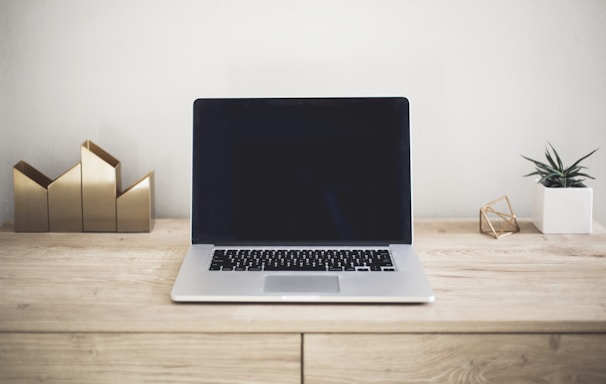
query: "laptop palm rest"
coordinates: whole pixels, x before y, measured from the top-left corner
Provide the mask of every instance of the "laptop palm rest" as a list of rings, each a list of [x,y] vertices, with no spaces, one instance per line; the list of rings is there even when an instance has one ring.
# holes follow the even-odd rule
[[[282,275],[275,276],[265,276],[264,292],[273,293],[340,293],[339,280],[337,276],[304,276]]]

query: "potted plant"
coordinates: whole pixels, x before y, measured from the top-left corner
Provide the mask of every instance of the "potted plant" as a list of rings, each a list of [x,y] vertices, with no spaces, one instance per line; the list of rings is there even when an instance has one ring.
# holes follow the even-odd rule
[[[584,172],[585,167],[579,164],[598,150],[596,149],[579,159],[570,166],[565,167],[559,155],[552,145],[548,142],[551,152],[546,146],[545,155],[547,162],[541,162],[522,155],[522,157],[535,164],[535,171],[524,176],[539,176],[536,187],[532,209],[532,218],[535,225],[543,234],[589,234],[592,230],[593,189],[584,184],[585,178],[595,179]]]

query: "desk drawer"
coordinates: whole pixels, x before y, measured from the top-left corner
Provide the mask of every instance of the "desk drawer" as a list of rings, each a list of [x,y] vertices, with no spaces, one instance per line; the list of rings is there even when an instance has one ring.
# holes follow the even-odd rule
[[[304,372],[306,384],[383,383],[590,383],[606,383],[606,335],[490,334],[400,334],[396,335],[346,334],[329,335],[311,334],[304,337]]]
[[[20,333],[0,333],[0,383],[20,382],[119,383],[140,383],[144,382],[177,383],[301,383],[300,363],[301,359],[301,334],[137,334],[103,333],[99,334],[85,333],[72,334]]]

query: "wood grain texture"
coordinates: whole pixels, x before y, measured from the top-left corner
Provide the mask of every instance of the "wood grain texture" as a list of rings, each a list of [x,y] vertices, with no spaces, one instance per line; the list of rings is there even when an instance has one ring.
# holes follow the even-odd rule
[[[306,384],[399,383],[490,383],[543,384],[606,383],[606,335],[561,335],[551,334],[529,335],[511,334],[489,335],[484,334],[398,335],[319,335],[314,334],[304,336],[304,371]]]
[[[300,335],[268,334],[102,334],[32,334],[10,333],[0,335],[0,382],[5,383],[152,383],[301,383]]]
[[[464,332],[544,332],[563,333],[606,332],[606,231],[596,222],[593,235],[541,235],[528,221],[520,220],[522,232],[497,240],[478,232],[478,220],[420,220],[415,223],[415,246],[437,296],[436,302],[429,305],[350,305],[176,304],[170,301],[170,291],[189,243],[189,219],[157,219],[152,233],[133,234],[83,233],[44,233],[40,234],[14,233],[10,224],[1,228],[0,236],[0,332],[290,332],[294,333],[317,332],[393,333]]]
[[[438,299],[431,305],[178,304],[171,302],[169,294],[189,243],[189,219],[158,219],[152,232],[135,234],[81,233],[15,233],[10,225],[0,228],[0,382],[51,382],[74,383],[101,382],[197,382],[226,383],[249,382],[300,382],[305,373],[304,383],[431,383],[454,382],[485,383],[606,383],[606,230],[596,222],[593,235],[541,235],[528,221],[520,220],[521,233],[497,240],[479,233],[478,220],[420,220],[415,223],[415,245]]]

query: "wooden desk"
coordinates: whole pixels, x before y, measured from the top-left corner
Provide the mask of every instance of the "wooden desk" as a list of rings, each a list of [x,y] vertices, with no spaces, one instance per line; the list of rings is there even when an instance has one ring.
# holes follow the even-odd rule
[[[157,220],[152,234],[17,234],[6,224],[0,232],[0,382],[134,383],[138,382],[279,383],[434,383],[459,382],[530,383],[606,383],[606,230],[596,223],[593,236],[548,236],[538,233],[528,221],[521,221],[522,232],[499,240],[477,233],[477,220],[420,220],[415,223],[416,246],[438,299],[430,305],[337,305],[177,304],[170,302],[169,293],[189,243],[189,220]]]

